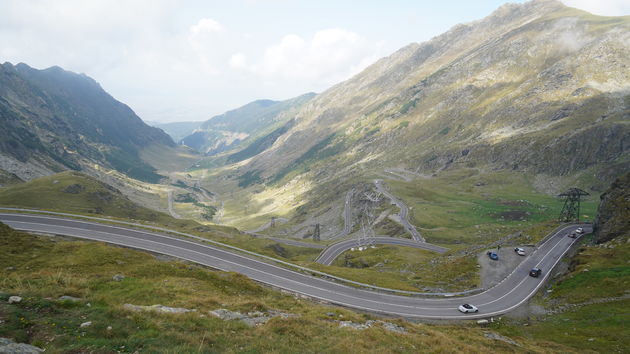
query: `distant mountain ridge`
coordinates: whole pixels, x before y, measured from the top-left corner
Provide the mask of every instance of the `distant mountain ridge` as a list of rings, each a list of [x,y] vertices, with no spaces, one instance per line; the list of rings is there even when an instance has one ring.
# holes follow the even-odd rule
[[[253,137],[278,123],[283,123],[293,118],[288,112],[297,109],[315,97],[315,93],[309,93],[283,101],[276,101],[264,99],[254,101],[238,108],[213,117],[203,123],[191,134],[183,138],[180,143],[188,146],[202,153],[212,155],[235,148],[247,139]]]
[[[145,123],[153,127],[160,128],[170,136],[175,142],[179,142],[180,140],[193,133],[203,122],[199,121],[183,122],[175,122],[163,123],[157,122],[145,121]]]
[[[456,26],[447,32],[421,44],[414,43],[379,61],[352,78],[320,94],[296,114],[296,124],[271,147],[256,156],[240,172],[244,174],[258,171],[262,181],[276,181],[310,159],[303,171],[334,180],[351,173],[350,165],[366,170],[402,167],[422,174],[460,167],[525,170],[552,175],[574,174],[602,162],[608,167],[597,172],[609,181],[626,168],[630,146],[630,69],[630,17],[601,17],[568,7],[554,0],[535,0],[521,4],[505,4],[483,20]]]
[[[527,176],[529,187],[546,194],[557,194],[565,182],[593,192],[601,191],[618,176],[630,170],[630,16],[618,17],[596,16],[552,0],[535,0],[519,4],[506,4],[481,20],[458,25],[424,43],[413,43],[378,61],[353,77],[319,94],[294,113],[295,121],[269,144],[243,158],[230,158],[216,179],[208,182],[211,188],[245,188],[249,194],[249,215],[295,216],[296,222],[309,221],[308,216],[317,215],[317,222],[338,223],[335,215],[319,218],[331,204],[343,205],[344,194],[359,183],[393,176],[391,171],[402,171],[406,179],[431,178],[455,172],[486,175],[504,171]]]
[[[141,148],[154,144],[174,147],[172,139],[160,129],[149,127],[126,105],[116,100],[101,88],[96,81],[82,74],[76,74],[54,66],[40,71],[22,63],[14,65],[8,62],[0,65],[0,116],[3,128],[0,132],[0,168],[4,169],[26,179],[67,169],[80,170],[95,163],[113,168],[134,178],[155,182],[160,178],[153,167],[144,162],[138,155]]]

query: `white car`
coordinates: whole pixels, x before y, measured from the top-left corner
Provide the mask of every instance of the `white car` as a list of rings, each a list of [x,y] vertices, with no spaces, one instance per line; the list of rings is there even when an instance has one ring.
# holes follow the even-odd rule
[[[580,227],[576,229],[575,232],[580,234],[584,232],[583,228],[581,227]]]
[[[515,253],[516,253],[521,256],[525,256],[526,254],[525,255],[525,250],[522,248],[518,247],[514,249]]]
[[[478,312],[478,308],[476,306],[469,304],[463,304],[458,307],[459,311],[463,313],[467,313],[471,312],[474,313]]]

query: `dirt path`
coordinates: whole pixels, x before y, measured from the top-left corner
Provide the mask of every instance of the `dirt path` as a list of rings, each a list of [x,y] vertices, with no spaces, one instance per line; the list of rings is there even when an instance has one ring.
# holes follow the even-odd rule
[[[177,219],[181,219],[181,216],[174,211],[173,204],[173,191],[171,190],[169,190],[167,194],[168,204],[168,210],[172,217],[176,218]]]
[[[399,217],[400,215],[400,223],[405,229],[409,233],[410,233],[413,239],[419,242],[427,242],[416,229],[408,220],[409,216],[409,209],[406,204],[397,198],[387,190],[384,186],[383,182],[379,180],[374,180],[374,183],[378,191],[384,195],[391,200],[392,204],[397,206],[400,210]]]

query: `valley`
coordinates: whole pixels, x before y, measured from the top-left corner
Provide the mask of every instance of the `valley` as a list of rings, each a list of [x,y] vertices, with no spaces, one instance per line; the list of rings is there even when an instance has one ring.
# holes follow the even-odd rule
[[[293,94],[290,99],[259,98],[201,121],[147,122],[103,89],[95,79],[56,66],[40,70],[21,62],[0,64],[0,270],[0,336],[56,352],[277,352],[433,352],[625,352],[629,336],[627,314],[629,270],[630,82],[630,16],[600,16],[550,0],[534,0],[516,4],[506,3],[484,18],[456,26],[422,43],[410,43],[318,93]],[[560,194],[575,187],[584,193],[576,201]],[[253,64],[239,68],[253,73],[262,68]],[[231,70],[245,64],[230,60]],[[464,302],[479,312],[466,313]],[[213,36],[225,31],[215,25]]]

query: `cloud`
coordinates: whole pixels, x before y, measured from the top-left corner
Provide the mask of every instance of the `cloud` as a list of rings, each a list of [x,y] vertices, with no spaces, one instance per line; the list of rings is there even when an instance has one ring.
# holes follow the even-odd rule
[[[230,67],[236,69],[242,69],[247,67],[247,60],[245,55],[241,53],[235,53],[230,57],[229,64]]]
[[[598,15],[611,16],[619,16],[630,15],[630,1],[626,0],[560,0],[567,6],[581,9]]]
[[[204,18],[200,20],[194,25],[190,27],[190,32],[194,35],[198,35],[204,33],[211,33],[222,32],[225,30],[223,25],[217,21],[213,19],[208,18]]]
[[[223,46],[216,45],[223,39],[215,35],[225,32],[224,26],[216,20],[208,18],[203,18],[189,28],[188,43],[194,52],[201,70],[206,74],[214,76],[221,73],[220,62],[223,59],[221,53],[216,49]]]
[[[306,39],[294,34],[287,34],[278,42],[267,47],[262,54],[260,60],[248,66],[244,65],[244,61],[237,61],[241,65],[233,66],[248,70],[254,74],[273,81],[296,80],[308,80],[322,84],[331,85],[349,77],[358,72],[373,62],[382,55],[382,43],[372,43],[358,34],[341,28],[332,28],[318,31],[313,34],[311,38]]]

